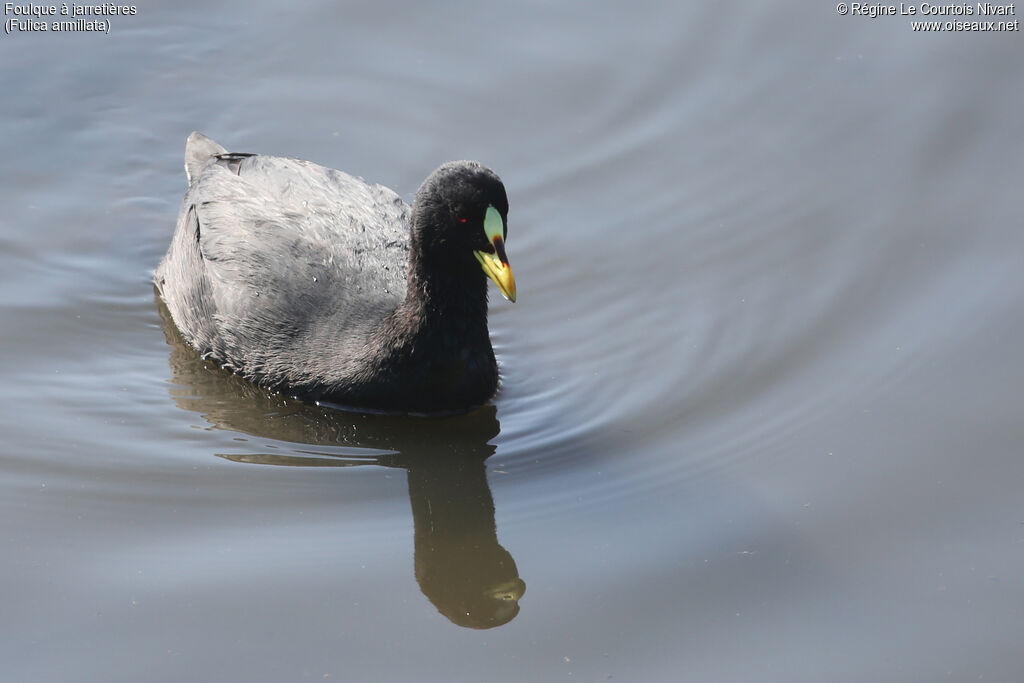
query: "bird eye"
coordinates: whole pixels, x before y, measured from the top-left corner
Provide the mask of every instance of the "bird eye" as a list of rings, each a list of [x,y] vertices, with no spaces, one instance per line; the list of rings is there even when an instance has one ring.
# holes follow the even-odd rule
[[[468,218],[463,216],[457,216],[456,220],[460,223],[466,223],[468,222]]]

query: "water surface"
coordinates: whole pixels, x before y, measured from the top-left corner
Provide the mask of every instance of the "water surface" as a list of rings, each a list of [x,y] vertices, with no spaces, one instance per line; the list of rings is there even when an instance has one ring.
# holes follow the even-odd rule
[[[381,5],[312,1],[295,4],[141,4],[135,17],[114,18],[110,35],[12,34],[0,38],[4,175],[0,221],[0,375],[8,394],[0,415],[0,536],[5,544],[0,656],[7,681],[345,680],[914,681],[1019,679],[1024,533],[1020,341],[1024,332],[1024,243],[1020,207],[1024,54],[1019,33],[913,33],[905,19],[840,17],[832,6],[790,3],[671,8],[658,4]],[[391,186],[408,199],[440,161],[474,157],[501,173],[510,194],[509,251],[520,291],[514,307],[492,295],[491,327],[504,385],[492,403],[467,415],[431,421],[334,411],[260,391],[196,358],[165,322],[149,279],[171,236],[184,187],[183,140],[195,128],[236,150],[304,157]]]

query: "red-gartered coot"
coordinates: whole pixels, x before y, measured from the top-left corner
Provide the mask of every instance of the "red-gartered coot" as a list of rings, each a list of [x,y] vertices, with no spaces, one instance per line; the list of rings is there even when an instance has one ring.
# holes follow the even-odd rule
[[[183,337],[205,357],[259,385],[302,398],[380,410],[427,413],[457,411],[484,404],[497,390],[498,370],[487,327],[487,275],[512,302],[517,290],[504,248],[508,202],[504,185],[493,171],[473,161],[447,162],[427,177],[410,206],[388,188],[304,160],[231,152],[198,132],[187,139],[185,158],[189,183],[172,243],[153,276],[157,287]]]

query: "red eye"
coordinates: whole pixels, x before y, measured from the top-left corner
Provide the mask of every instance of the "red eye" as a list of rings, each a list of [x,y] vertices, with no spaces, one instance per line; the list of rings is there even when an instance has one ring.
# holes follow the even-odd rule
[[[458,222],[462,223],[466,223],[468,222],[468,218],[459,216],[460,217],[457,217]]]

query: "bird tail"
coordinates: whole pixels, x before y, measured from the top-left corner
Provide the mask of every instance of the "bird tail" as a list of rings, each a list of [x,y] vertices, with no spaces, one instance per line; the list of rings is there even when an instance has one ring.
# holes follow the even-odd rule
[[[194,130],[187,138],[185,150],[185,170],[190,186],[194,179],[198,178],[199,172],[213,156],[228,152],[225,148],[213,140]]]

